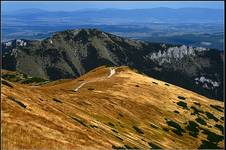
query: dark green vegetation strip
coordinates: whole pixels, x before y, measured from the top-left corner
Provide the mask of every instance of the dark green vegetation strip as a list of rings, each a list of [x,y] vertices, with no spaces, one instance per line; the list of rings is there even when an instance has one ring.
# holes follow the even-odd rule
[[[21,83],[25,84],[34,83],[38,83],[48,81],[46,80],[41,78],[35,77],[31,77],[33,78],[28,78],[22,81]]]
[[[22,79],[20,78],[15,74],[5,74],[1,76],[3,77],[2,78],[12,82],[16,82]]]
[[[122,146],[118,146],[112,145],[112,149],[126,149],[126,148]]]
[[[210,105],[211,107],[221,112],[223,112],[223,110],[224,108],[220,106],[216,105]]]
[[[109,125],[113,127],[114,127],[114,124],[110,122],[108,122],[108,126]]]
[[[210,119],[212,119],[217,122],[219,121],[219,119],[215,117],[212,113],[206,112],[205,112],[207,117]]]
[[[144,132],[139,128],[135,126],[133,126],[133,129],[137,131],[135,132],[141,133],[139,134],[144,134]]]
[[[151,149],[163,149],[157,145],[153,143],[149,143],[151,142],[147,143],[149,144],[150,147],[151,145]]]
[[[200,149],[224,149],[219,147],[218,146],[216,143],[209,142],[211,141],[202,140],[202,144],[197,148]]]
[[[192,102],[196,105],[201,106],[201,104],[197,102]]]
[[[150,126],[156,129],[158,129],[158,125],[157,127],[156,125],[151,123]]]
[[[209,129],[203,129],[202,127],[203,133],[207,135],[207,140],[211,141],[209,142],[213,142],[217,143],[223,140],[224,138],[224,136],[219,135],[208,130]]]
[[[186,109],[189,110],[188,106],[187,108],[187,103],[183,102],[184,101],[180,101],[176,103],[178,105],[182,107],[184,108],[182,109]]]
[[[189,123],[186,127],[186,128],[189,132],[190,135],[194,137],[198,137],[197,136],[199,133],[199,129],[197,128],[199,125],[193,121],[189,121]]]
[[[179,113],[179,111],[175,110],[174,109],[174,113],[180,114]]]
[[[222,149],[224,148],[220,148],[218,145],[218,142],[222,141],[224,138],[224,136],[219,135],[212,132],[207,129],[201,128],[203,131],[203,133],[207,135],[207,140],[202,140],[202,144],[200,145],[198,149]]]
[[[2,84],[8,86],[8,87],[13,88],[13,86],[11,84],[4,80],[2,80]]]
[[[42,83],[46,81],[49,81],[38,77],[29,77],[25,74],[21,73],[16,72],[18,73],[12,74],[6,74],[2,75],[2,78],[12,82],[19,82],[23,84],[36,83]]]
[[[182,96],[178,96],[179,99],[183,100],[187,99],[186,98]]]
[[[117,133],[119,132],[113,129],[111,129],[113,132]]]
[[[126,149],[134,149],[134,148],[128,145],[124,145]]]
[[[202,125],[206,125],[207,124],[206,121],[199,117],[195,119],[198,123]]]
[[[222,132],[223,135],[224,133],[224,127],[222,125],[216,124],[213,126],[217,128]]]
[[[194,106],[191,106],[191,110],[192,108],[194,112],[190,114],[193,115],[199,115],[199,113],[205,113],[203,111],[199,109]]]
[[[64,103],[63,102],[55,98],[53,98],[53,101],[60,103]]]
[[[84,122],[84,120],[73,117],[70,117],[73,119],[78,122],[82,125],[86,127],[88,127]]]
[[[181,126],[175,122],[173,121],[167,121],[166,123],[170,126],[174,128],[172,131],[178,135],[182,136],[182,132],[186,133],[185,132],[185,130],[181,128]]]
[[[119,115],[120,117],[124,117],[123,116],[120,112]]]
[[[128,145],[120,146],[118,146],[112,145],[112,149],[139,149],[136,147],[132,147]]]
[[[8,96],[9,99],[15,102],[19,105],[24,108],[28,107],[27,106],[18,100],[11,96]]]
[[[94,125],[90,125],[91,128],[98,128],[98,126]]]
[[[169,129],[164,127],[163,126],[163,130],[167,132],[169,131]]]
[[[122,141],[123,141],[123,139],[117,136],[114,136],[117,138]]]

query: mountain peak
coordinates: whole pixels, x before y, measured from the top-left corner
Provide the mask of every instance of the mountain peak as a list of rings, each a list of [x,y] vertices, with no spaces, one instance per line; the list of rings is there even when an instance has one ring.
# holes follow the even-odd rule
[[[65,78],[71,78],[78,77],[95,68],[103,65],[114,66],[120,66],[125,65],[151,76],[161,80],[170,82],[179,86],[192,90],[209,97],[218,99],[222,99],[223,85],[223,76],[222,72],[223,64],[222,56],[220,52],[212,50],[208,50],[201,48],[193,48],[193,47],[154,43],[147,43],[135,40],[128,39],[100,31],[99,29],[93,28],[88,28],[84,29],[68,30],[60,32],[56,32],[53,36],[42,41],[29,41],[19,40],[14,43],[3,43],[3,69],[16,70],[29,75],[42,78],[48,80],[55,80]],[[205,82],[196,79],[205,78]],[[217,87],[213,86],[217,83]]]
[[[59,38],[57,39],[62,38],[67,41],[68,40],[72,40],[76,42],[77,41],[81,41],[81,40],[85,42],[88,42],[88,38],[89,39],[93,37],[97,37],[101,39],[104,38],[108,37],[110,34],[104,32],[96,28],[84,28],[82,29],[72,29],[58,32],[54,32],[56,33],[51,37],[54,38]]]
[[[57,32],[55,33],[58,34],[66,34],[64,33],[72,34],[76,34],[74,35],[81,34],[88,34],[86,35],[95,34],[99,34],[104,32],[96,28],[83,28],[81,29],[73,29]]]

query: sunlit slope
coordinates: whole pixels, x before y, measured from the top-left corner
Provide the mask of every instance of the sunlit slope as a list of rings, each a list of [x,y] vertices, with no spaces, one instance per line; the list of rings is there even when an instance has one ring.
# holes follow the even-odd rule
[[[77,79],[56,81],[40,86],[32,86],[10,82],[3,80],[2,89],[2,117],[3,149],[59,149],[92,148],[96,149],[123,148],[164,148],[173,149],[178,148],[182,149],[211,148],[224,148],[224,139],[223,135],[224,121],[223,113],[224,107],[224,103],[219,101],[212,100],[187,90],[137,73],[126,67],[109,68],[105,67],[100,67],[91,71]]]

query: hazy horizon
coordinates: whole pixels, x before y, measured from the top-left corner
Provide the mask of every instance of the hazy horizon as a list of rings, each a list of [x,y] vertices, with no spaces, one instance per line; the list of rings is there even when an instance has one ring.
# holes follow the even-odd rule
[[[41,39],[49,37],[55,32],[71,29],[90,28],[97,28],[103,31],[125,37],[136,39],[175,44],[183,44],[197,46],[204,46],[210,48],[215,48],[223,50],[223,38],[224,2],[222,1],[214,2],[188,1],[173,2],[166,1],[162,2],[146,1],[133,2],[123,1],[73,1],[72,2],[66,1],[57,2],[52,1],[38,2],[13,2],[3,2],[2,8],[3,30],[3,39],[7,40],[19,38],[36,39]]]
[[[49,11],[72,11],[90,9],[143,9],[161,8],[162,7],[175,9],[188,8],[201,8],[218,9],[223,10],[224,8],[224,2],[222,1],[182,1],[178,2],[174,1],[162,1],[164,2],[158,1],[138,1],[130,1],[132,2],[124,1],[83,1],[85,2],[77,1],[72,2],[70,1],[63,1],[59,2],[54,1],[34,2],[24,2],[26,1],[19,2],[13,1],[10,1],[6,2],[2,2],[2,12],[11,12],[26,9],[39,9]]]

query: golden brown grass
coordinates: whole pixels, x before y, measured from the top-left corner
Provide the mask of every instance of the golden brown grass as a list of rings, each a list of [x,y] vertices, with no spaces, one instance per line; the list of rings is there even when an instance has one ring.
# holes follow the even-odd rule
[[[108,79],[109,69],[105,67],[100,67],[91,71],[77,79],[71,80],[63,80],[50,83],[40,86],[32,86],[15,83],[11,83],[13,88],[2,85],[2,121],[3,149],[87,149],[109,149],[113,146],[120,147],[130,146],[128,147],[147,149],[151,146],[147,143],[153,143],[162,148],[173,149],[177,148],[184,149],[196,149],[201,145],[202,141],[207,139],[207,135],[200,130],[197,138],[191,136],[185,128],[188,121],[195,121],[198,115],[190,115],[193,111],[190,107],[195,105],[194,102],[200,103],[199,109],[205,112],[210,112],[220,120],[217,122],[207,118],[205,114],[199,114],[208,124],[199,126],[219,135],[222,135],[221,131],[214,127],[215,123],[224,126],[224,121],[220,119],[224,113],[211,107],[210,104],[224,107],[224,103],[219,101],[213,100],[176,86],[170,84],[167,87],[164,82],[142,75],[136,73],[126,67],[120,67],[116,68],[116,74]],[[182,127],[186,132],[181,136],[171,132],[173,128],[167,125],[166,119],[174,121]],[[179,100],[185,102],[190,109],[186,110],[176,104]],[[10,100],[11,96],[25,105],[27,108],[23,108],[14,101]],[[88,82],[77,92],[72,91],[83,82]],[[217,145],[223,148],[223,141],[220,141]],[[177,96],[182,96],[186,98],[185,100],[180,100]],[[143,134],[135,130],[134,126],[141,130]],[[169,131],[162,130],[166,127]],[[176,109],[180,114],[175,113]],[[52,100],[57,99],[57,101]]]

